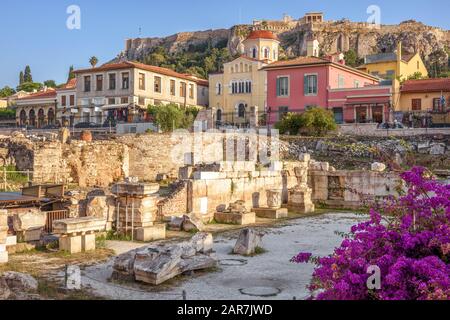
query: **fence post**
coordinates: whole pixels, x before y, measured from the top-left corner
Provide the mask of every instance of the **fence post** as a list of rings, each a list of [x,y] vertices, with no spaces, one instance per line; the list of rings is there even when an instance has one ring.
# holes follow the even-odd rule
[[[7,191],[7,180],[6,167],[3,167],[3,174],[4,186],[4,190]]]

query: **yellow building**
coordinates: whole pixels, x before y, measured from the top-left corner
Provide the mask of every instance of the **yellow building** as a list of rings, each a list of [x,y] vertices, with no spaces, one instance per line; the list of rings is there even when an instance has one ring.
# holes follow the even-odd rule
[[[402,45],[399,41],[396,52],[371,55],[365,57],[365,64],[357,68],[360,70],[379,77],[388,81],[392,81],[394,95],[393,96],[393,107],[394,111],[400,111],[400,90],[401,82],[405,80],[409,77],[419,73],[424,77],[428,77],[428,72],[424,63],[419,53],[411,54],[402,54]]]
[[[4,98],[0,99],[0,109],[4,109],[8,107],[8,102],[7,98],[2,99]]]
[[[407,121],[410,122],[410,126],[417,125],[415,122],[422,117],[427,116],[431,116],[432,124],[436,126],[450,124],[450,78],[440,78],[437,79],[409,80],[404,82],[400,90],[401,94],[399,110],[408,115]]]
[[[239,49],[242,55],[233,61],[225,64],[222,73],[210,74],[209,79],[210,88],[209,95],[209,106],[214,109],[214,120],[220,123],[226,123],[241,124],[248,123],[249,119],[249,113],[253,107],[258,107],[258,110],[263,112],[266,108],[267,84],[267,72],[260,70],[265,66],[278,60],[279,48],[280,43],[276,36],[271,32],[266,30],[253,30],[242,44]]]

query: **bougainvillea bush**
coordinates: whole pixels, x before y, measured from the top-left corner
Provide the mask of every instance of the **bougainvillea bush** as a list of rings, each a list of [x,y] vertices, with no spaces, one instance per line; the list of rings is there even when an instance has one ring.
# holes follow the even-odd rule
[[[311,262],[317,264],[310,287],[314,299],[323,300],[450,300],[450,268],[449,264],[450,246],[450,185],[441,183],[431,178],[425,169],[417,167],[401,175],[406,184],[405,194],[399,197],[386,200],[381,204],[374,205],[370,212],[370,220],[352,227],[350,234],[346,235],[344,240],[331,256],[320,258],[313,257],[311,253],[301,253],[293,258],[293,262],[300,263]],[[376,289],[369,289],[367,283],[372,274],[367,272],[374,265],[381,271],[381,286]]]

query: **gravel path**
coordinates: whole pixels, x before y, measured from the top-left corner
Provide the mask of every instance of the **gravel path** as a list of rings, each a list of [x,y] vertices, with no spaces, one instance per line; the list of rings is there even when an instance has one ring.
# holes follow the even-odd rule
[[[186,292],[187,299],[192,300],[217,299],[250,300],[255,299],[304,299],[308,297],[308,291],[306,287],[310,281],[314,265],[298,265],[290,263],[290,259],[299,252],[311,252],[315,255],[323,256],[331,254],[334,249],[343,240],[335,232],[349,232],[351,226],[365,218],[351,213],[337,213],[299,219],[287,222],[284,226],[260,229],[265,233],[263,240],[263,247],[267,252],[258,256],[246,258],[230,254],[237,237],[237,232],[228,233],[216,237],[214,249],[220,262],[217,270],[213,272],[196,274],[190,277],[186,276],[171,281],[157,288],[134,283],[112,283],[107,281],[112,272],[112,259],[108,263],[86,268],[82,273],[82,284],[91,288],[95,293],[108,299],[157,300],[173,300],[182,299],[182,291]],[[123,243],[120,251],[124,252],[136,248]]]

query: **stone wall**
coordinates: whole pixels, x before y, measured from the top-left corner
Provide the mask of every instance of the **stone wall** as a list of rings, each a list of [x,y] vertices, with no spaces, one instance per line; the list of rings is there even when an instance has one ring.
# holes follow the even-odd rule
[[[450,128],[421,128],[399,129],[377,129],[378,124],[344,124],[339,126],[339,132],[343,134],[371,137],[410,137],[428,135],[445,135],[450,136]]]
[[[322,204],[334,208],[342,208],[359,209],[364,205],[368,205],[377,200],[383,199],[389,196],[394,196],[398,195],[398,189],[402,186],[400,177],[396,174],[392,173],[369,171],[357,171],[343,170],[337,171],[330,169],[328,165],[323,163],[319,167],[316,163],[311,166],[308,175],[309,184],[313,191],[312,198],[315,203]]]
[[[283,202],[287,205],[288,197],[288,191],[298,185],[298,180],[294,171],[295,164],[286,164],[284,168],[281,162],[275,162],[271,168],[255,168],[255,162],[236,162],[234,167],[226,165],[230,162],[224,162],[216,172],[195,172],[193,178],[189,182],[189,207],[190,213],[205,215],[209,216],[233,203],[237,201],[244,201],[245,205],[247,209],[257,208],[267,206],[267,198],[266,194],[267,190],[276,189],[282,190],[283,198]],[[242,167],[237,169],[236,165]]]
[[[166,217],[180,217],[188,212],[188,183],[185,181],[181,181],[170,187],[172,187],[171,193],[165,198],[158,203],[158,219],[162,220]]]

